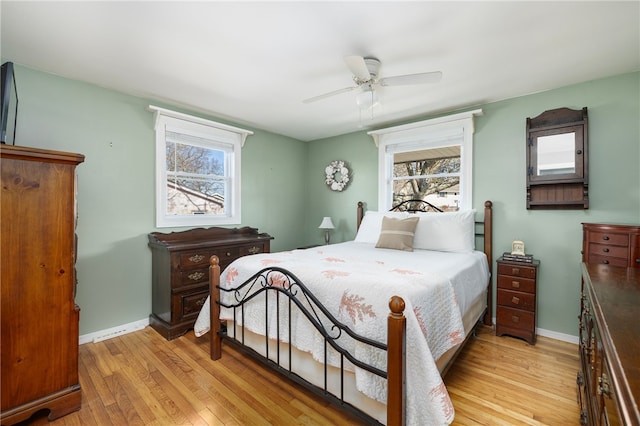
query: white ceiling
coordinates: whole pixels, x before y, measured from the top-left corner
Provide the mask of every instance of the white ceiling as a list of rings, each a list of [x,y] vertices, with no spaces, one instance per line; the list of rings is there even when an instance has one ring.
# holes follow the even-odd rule
[[[216,2],[123,1],[101,2],[17,2],[1,0],[1,53],[3,60],[158,101],[167,102],[224,119],[303,140],[313,140],[478,105],[600,78],[640,70],[640,1],[617,2],[446,2],[424,1],[400,2],[306,2],[302,1]],[[379,77],[441,70],[444,76],[439,83],[385,88],[380,93],[381,105],[361,119],[353,91],[309,104],[302,104],[302,100],[354,84],[342,57],[348,55],[376,56],[382,63]]]

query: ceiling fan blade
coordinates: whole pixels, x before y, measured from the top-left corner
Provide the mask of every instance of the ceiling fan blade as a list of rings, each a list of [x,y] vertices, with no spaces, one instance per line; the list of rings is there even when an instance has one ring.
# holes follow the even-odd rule
[[[367,81],[371,78],[369,70],[367,66],[363,57],[355,55],[345,56],[344,59],[347,66],[357,79],[364,81]]]
[[[329,97],[354,90],[358,88],[358,86],[354,86],[352,87],[348,87],[337,90],[327,93],[306,99],[302,101],[302,102],[306,104],[318,101]]]
[[[432,83],[439,82],[442,77],[442,72],[438,71],[434,72],[430,72],[395,76],[388,77],[380,79],[378,82],[381,86],[389,86],[410,85],[417,84]]]

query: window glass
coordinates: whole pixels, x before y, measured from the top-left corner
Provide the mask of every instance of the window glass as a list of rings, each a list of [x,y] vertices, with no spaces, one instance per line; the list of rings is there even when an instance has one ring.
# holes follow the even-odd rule
[[[379,173],[378,210],[386,210],[403,201],[410,199],[424,200],[446,211],[466,210],[472,208],[472,168],[473,116],[481,114],[481,110],[467,112],[369,132],[379,149]]]
[[[393,154],[393,206],[401,202],[412,199],[424,200],[444,211],[455,211],[459,209],[460,178],[461,174],[460,146],[452,146],[445,149],[430,149]]]
[[[156,120],[156,227],[221,225],[241,223],[240,206],[240,179],[241,149],[242,141],[250,132],[213,122],[165,110],[158,109]]]

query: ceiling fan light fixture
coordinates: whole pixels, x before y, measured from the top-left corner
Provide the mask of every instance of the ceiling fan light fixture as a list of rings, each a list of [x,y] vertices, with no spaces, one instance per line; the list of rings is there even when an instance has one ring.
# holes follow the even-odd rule
[[[369,85],[365,86],[362,86],[361,90],[356,94],[356,103],[359,108],[363,110],[369,109],[375,106],[379,103],[379,98],[377,92]]]

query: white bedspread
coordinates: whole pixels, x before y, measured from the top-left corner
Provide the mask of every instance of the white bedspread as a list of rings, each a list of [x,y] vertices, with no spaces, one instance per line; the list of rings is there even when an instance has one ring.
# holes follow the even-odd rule
[[[480,252],[466,253],[450,253],[422,250],[410,252],[375,248],[372,244],[349,242],[304,250],[246,256],[235,261],[221,273],[221,286],[228,288],[237,286],[265,267],[278,266],[295,274],[331,312],[334,316],[360,334],[375,340],[386,342],[388,303],[392,295],[399,295],[406,301],[405,315],[407,319],[407,424],[424,425],[450,424],[455,412],[434,360],[465,338],[461,315],[472,300],[485,290],[489,276],[485,254]],[[321,362],[324,357],[324,339],[308,322],[306,318],[294,310],[291,320],[293,332],[290,339],[287,327],[280,326],[280,338],[311,354]],[[275,314],[270,316],[269,324],[265,325],[265,309],[264,297],[245,306],[244,319],[236,315],[236,321],[256,333],[264,335],[266,330],[273,338],[277,333]],[[386,398],[386,381],[360,369],[355,369],[357,389],[371,398],[384,402]],[[386,370],[386,354],[341,337],[340,342],[360,359]],[[194,327],[197,337],[209,331],[209,300],[206,301]],[[328,351],[327,360],[331,365],[339,366],[339,358],[334,351]],[[233,319],[232,310],[222,308],[220,319]],[[222,293],[223,302],[232,303],[231,295]],[[281,297],[280,318],[287,313]],[[269,305],[276,305],[274,297]]]

